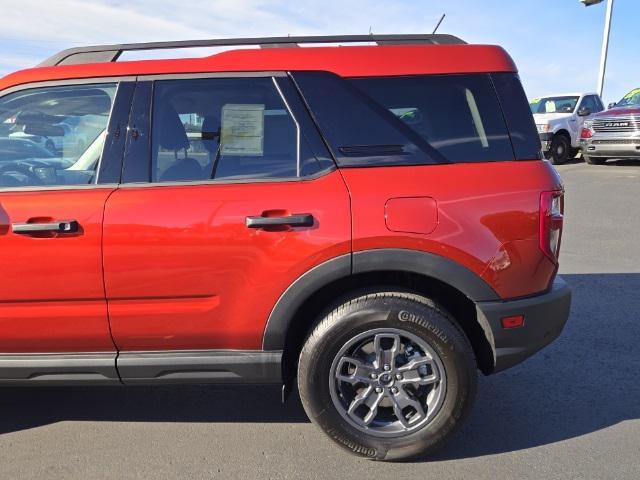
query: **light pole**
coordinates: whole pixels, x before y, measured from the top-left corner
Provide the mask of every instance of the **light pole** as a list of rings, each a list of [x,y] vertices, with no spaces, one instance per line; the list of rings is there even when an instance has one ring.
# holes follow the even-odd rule
[[[598,86],[598,93],[602,98],[606,66],[610,33],[611,22],[614,0],[607,0],[607,4],[603,39],[601,53]],[[604,0],[579,0],[587,7],[601,3]]]

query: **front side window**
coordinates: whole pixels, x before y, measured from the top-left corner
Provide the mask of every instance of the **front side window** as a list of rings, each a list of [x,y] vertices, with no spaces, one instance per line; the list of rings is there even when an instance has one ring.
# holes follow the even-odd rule
[[[302,148],[299,127],[284,101],[272,77],[254,78],[218,78],[157,81],[154,85],[151,145],[152,149],[150,178],[152,182],[201,181],[216,179],[234,180],[251,179],[292,178],[302,175],[299,159]]]
[[[595,113],[599,111],[598,108],[598,104],[597,104],[594,96],[588,95],[590,96],[585,96],[582,102],[581,103],[581,107],[579,108],[588,108],[591,113]]]
[[[111,109],[116,92],[116,84],[100,84],[96,85],[79,85],[32,89],[19,91],[0,98],[0,187],[23,187],[78,185],[91,184],[97,182],[97,172],[102,154]]]

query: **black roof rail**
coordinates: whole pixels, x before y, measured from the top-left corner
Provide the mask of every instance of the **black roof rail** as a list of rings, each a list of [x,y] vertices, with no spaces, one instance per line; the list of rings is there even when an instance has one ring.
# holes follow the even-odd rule
[[[38,67],[90,63],[113,62],[117,60],[124,51],[134,51],[207,47],[234,46],[256,45],[262,47],[292,47],[300,44],[374,42],[380,45],[419,44],[449,45],[454,44],[463,44],[467,43],[455,36],[446,34],[407,34],[403,35],[387,34],[371,34],[367,35],[319,36],[247,38],[231,39],[214,39],[121,44],[92,46],[72,48],[59,52],[38,65]]]

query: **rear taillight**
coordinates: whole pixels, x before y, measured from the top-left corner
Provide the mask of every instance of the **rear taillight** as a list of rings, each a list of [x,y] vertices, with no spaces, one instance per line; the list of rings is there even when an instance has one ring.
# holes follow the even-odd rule
[[[539,244],[542,251],[549,259],[555,263],[558,261],[563,223],[564,201],[564,191],[549,191],[541,193],[540,200],[540,235]]]
[[[593,133],[591,129],[589,128],[582,128],[580,136],[580,138],[587,139],[592,137],[593,135]]]

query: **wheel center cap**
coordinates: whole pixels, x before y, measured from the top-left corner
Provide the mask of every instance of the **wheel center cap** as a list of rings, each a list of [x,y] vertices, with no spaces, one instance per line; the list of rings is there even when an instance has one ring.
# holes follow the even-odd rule
[[[394,382],[394,378],[391,374],[387,373],[383,373],[385,374],[380,375],[379,380],[380,385],[384,387],[390,387]]]

